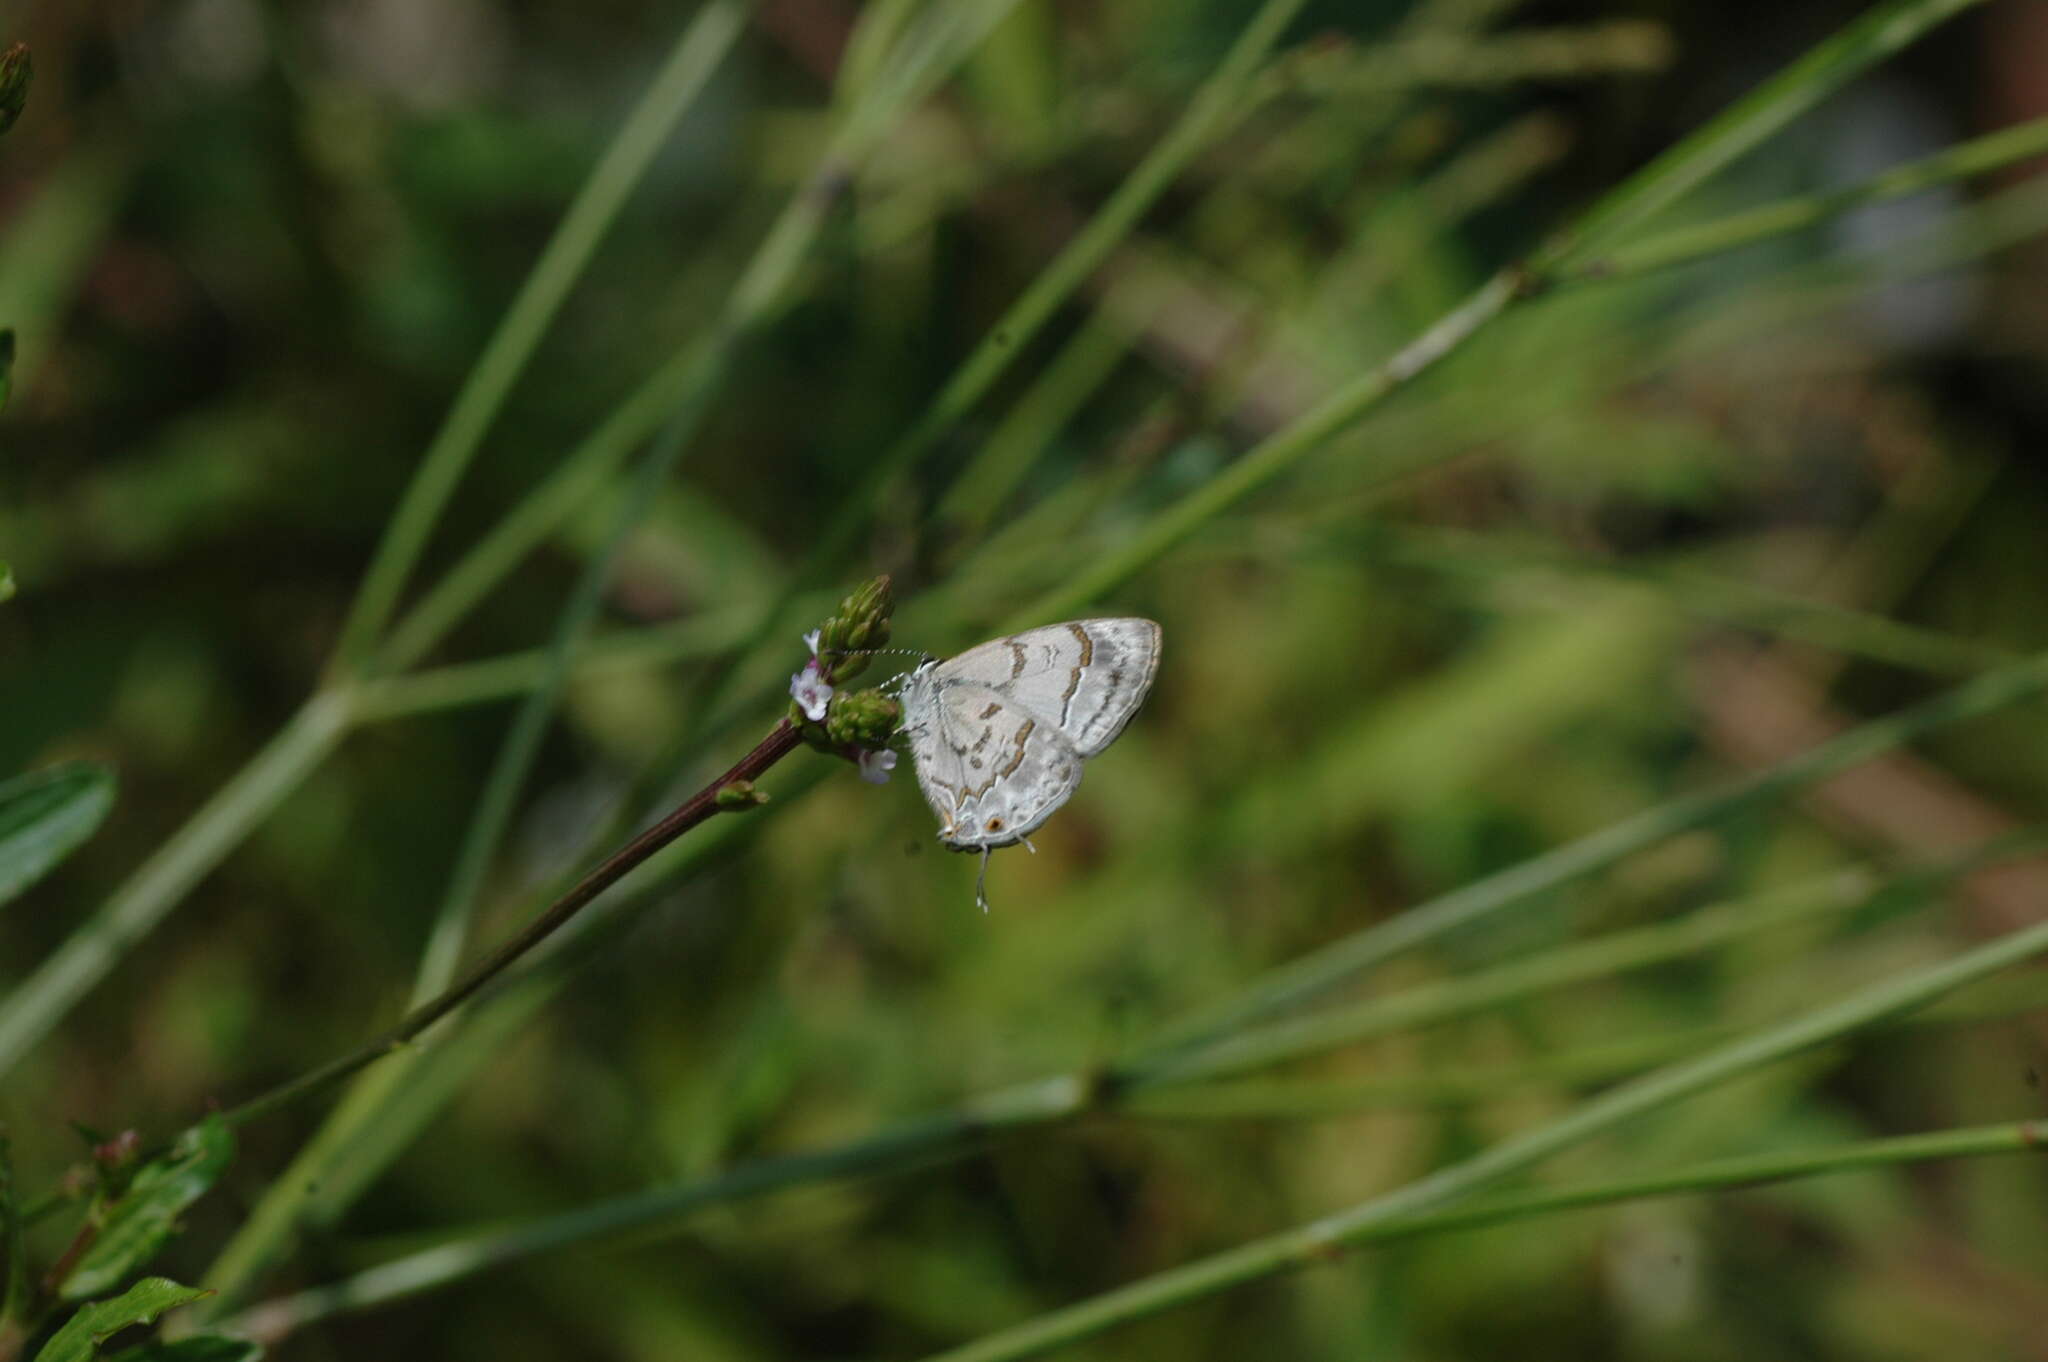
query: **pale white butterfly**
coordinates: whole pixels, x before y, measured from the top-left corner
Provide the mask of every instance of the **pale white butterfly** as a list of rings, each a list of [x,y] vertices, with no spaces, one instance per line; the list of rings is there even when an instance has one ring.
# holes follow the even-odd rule
[[[904,678],[899,691],[902,725],[921,789],[941,821],[940,840],[952,850],[983,852],[982,880],[991,850],[1025,841],[1077,789],[1085,760],[1100,753],[1117,737],[1145,700],[1156,673],[1161,643],[1160,625],[1143,618],[1109,618],[1049,625],[981,644],[951,659],[927,660]],[[987,909],[982,883],[977,884],[977,903]]]

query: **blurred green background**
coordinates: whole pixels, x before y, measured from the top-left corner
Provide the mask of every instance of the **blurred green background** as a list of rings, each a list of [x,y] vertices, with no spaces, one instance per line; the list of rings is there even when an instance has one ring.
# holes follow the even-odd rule
[[[905,771],[880,791],[806,752],[764,780],[774,802],[608,920],[432,1101],[390,1164],[260,1278],[262,1296],[331,1280],[445,1236],[838,1142],[1029,1078],[1087,1071],[1281,961],[2033,648],[2048,629],[2048,196],[2018,166],[1670,271],[1540,298],[1089,608],[1161,621],[1166,657],[1149,706],[1027,853],[995,858],[987,917]],[[478,942],[504,936],[667,750],[692,789],[773,722],[799,629],[740,669],[746,619],[791,588],[817,609],[875,571],[895,577],[901,644],[947,654],[1009,626],[1256,442],[1389,353],[1620,178],[1862,10],[1853,3],[1313,3],[1283,32],[1277,93],[1202,152],[975,407],[867,504],[864,479],[1007,306],[1174,121],[1253,11],[1243,0],[1026,1],[857,168],[808,188],[860,8],[846,0],[760,3],[574,289],[434,533],[410,602],[715,315],[791,193],[826,195],[820,238],[776,316],[737,348],[696,438],[617,560],[599,632],[685,628],[670,657],[577,672],[485,881]],[[0,920],[0,987],[22,980],[287,722],[320,682],[362,572],[436,427],[570,200],[692,15],[688,6],[471,0],[22,0],[0,5],[0,39],[32,46],[37,83],[0,152],[0,322],[20,333],[13,401],[0,421],[0,551],[20,589],[0,610],[0,776],[80,757],[118,767],[119,802],[97,839]],[[2039,915],[2048,878],[2025,863],[1928,901],[1801,918],[1650,969],[1521,997],[1262,1074],[1276,1083],[1033,1131],[894,1176],[803,1188],[513,1263],[434,1294],[310,1325],[277,1346],[282,1358],[913,1357],[1363,1198],[1549,1117],[1617,1078]],[[1182,1308],[1072,1351],[1100,1357],[2026,1358],[2048,1356],[2048,1180],[2032,1162],[1985,1160],[1629,1205],[1373,1251]],[[164,1130],[342,1052],[397,1015],[513,709],[505,697],[361,724],[11,1073],[0,1097],[24,1181],[47,1186],[79,1155],[69,1123]],[[2048,730],[2038,704],[2016,708],[1497,917],[1373,976],[1366,998],[1855,866],[1916,865],[2033,821],[2048,798]],[[1856,1038],[1604,1136],[1548,1170],[1580,1179],[1731,1153],[2039,1114],[2047,1038],[2020,1000]],[[2048,111],[2048,10],[2007,0],[1968,13],[1824,104],[1666,215],[1667,227],[1842,184]],[[631,484],[614,470],[424,662],[448,666],[542,647]],[[322,1118],[317,1104],[259,1122],[163,1267],[196,1281]],[[846,548],[801,568],[851,504],[867,509]]]

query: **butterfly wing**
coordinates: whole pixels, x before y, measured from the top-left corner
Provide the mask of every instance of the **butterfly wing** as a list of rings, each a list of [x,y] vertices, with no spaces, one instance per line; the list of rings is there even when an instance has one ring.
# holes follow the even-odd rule
[[[1039,826],[1071,796],[1079,781],[1083,760],[1057,727],[983,684],[957,677],[939,683],[931,694],[929,722],[916,738],[913,754],[920,786],[941,822],[940,840],[954,850],[972,850],[1014,845]]]
[[[1142,618],[1112,618],[1075,621],[1037,628],[984,643],[938,665],[933,679],[942,689],[966,682],[986,687],[1010,705],[1024,708],[1034,720],[1052,725],[1079,757],[1093,756],[1105,749],[1119,734],[1144,701],[1157,671],[1161,634],[1158,624]]]

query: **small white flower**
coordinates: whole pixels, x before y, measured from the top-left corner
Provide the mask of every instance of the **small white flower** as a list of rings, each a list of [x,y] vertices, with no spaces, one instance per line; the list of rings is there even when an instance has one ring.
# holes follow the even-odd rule
[[[863,780],[876,785],[886,784],[897,761],[897,754],[892,750],[863,750],[858,759],[859,775]]]
[[[803,635],[803,640],[813,657],[817,656],[821,637],[822,629],[814,629]]]
[[[803,669],[793,675],[790,684],[790,694],[808,719],[817,722],[824,720],[834,689],[823,680],[817,660],[813,658]]]

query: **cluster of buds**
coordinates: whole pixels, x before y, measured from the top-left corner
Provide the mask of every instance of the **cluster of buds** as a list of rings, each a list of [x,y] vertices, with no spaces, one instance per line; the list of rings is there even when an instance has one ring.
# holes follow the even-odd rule
[[[887,644],[893,601],[889,577],[879,576],[845,597],[837,613],[803,638],[813,656],[790,680],[791,719],[812,746],[855,762],[863,779],[879,784],[886,781],[897,756],[887,746],[901,718],[901,703],[879,689],[844,691],[837,686],[865,669],[870,661],[865,652]]]

